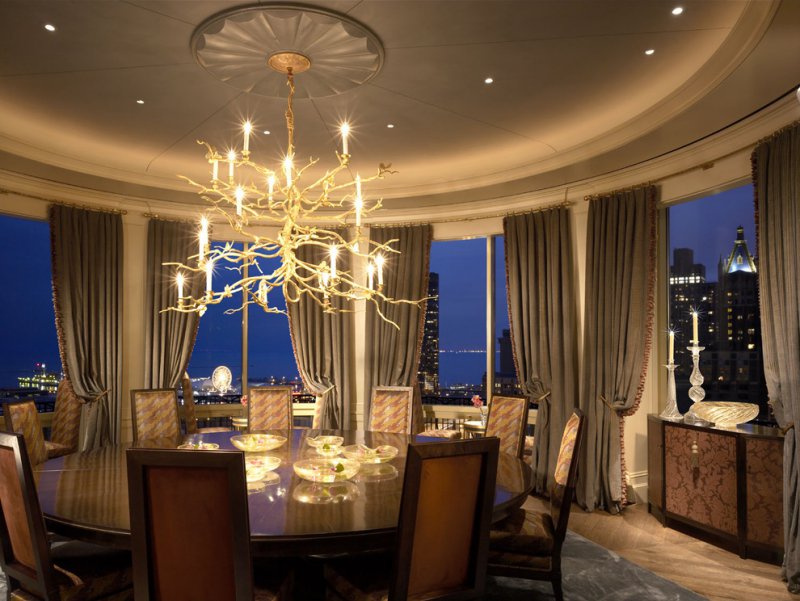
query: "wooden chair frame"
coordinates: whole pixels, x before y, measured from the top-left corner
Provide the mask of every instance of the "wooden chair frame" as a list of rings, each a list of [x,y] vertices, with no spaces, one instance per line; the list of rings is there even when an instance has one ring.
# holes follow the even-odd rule
[[[0,567],[6,573],[9,599],[12,591],[22,586],[47,601],[61,599],[51,558],[49,544],[24,439],[21,434],[0,432],[0,446],[13,449],[27,524],[31,537],[31,545],[37,571],[33,574],[30,569],[16,560],[11,544],[4,510],[0,511]]]
[[[577,415],[579,422],[570,466],[567,477],[566,486],[561,486],[553,482],[550,488],[550,514],[553,520],[554,528],[554,546],[550,558],[550,569],[546,570],[498,564],[489,564],[488,571],[491,575],[518,577],[533,580],[550,581],[557,601],[563,600],[561,561],[561,552],[566,533],[571,506],[574,495],[577,477],[578,459],[583,440],[585,427],[585,417],[580,409],[575,408],[572,415]]]
[[[517,449],[515,454],[519,459],[524,459],[525,437],[527,431],[529,408],[530,399],[526,396],[498,395],[493,395],[492,400],[489,406],[489,411],[487,417],[487,423],[486,432],[489,436],[489,428],[491,424],[492,414],[493,410],[498,399],[505,399],[522,403],[524,407],[516,436],[517,438]]]
[[[139,439],[139,425],[137,422],[137,415],[136,406],[137,404],[136,395],[140,393],[170,393],[173,398],[173,405],[174,418],[176,425],[176,430],[179,435],[181,431],[180,424],[180,417],[178,409],[177,389],[165,388],[159,389],[141,389],[131,390],[130,394],[131,404],[131,417],[134,442]]]
[[[203,468],[226,471],[233,542],[233,554],[235,597],[236,601],[252,601],[254,589],[250,545],[250,532],[244,461],[244,453],[237,451],[200,452],[170,449],[144,449],[127,450],[127,462],[134,585],[137,601],[149,601],[154,598],[154,588],[155,584],[151,556],[152,539],[149,535],[150,505],[146,470],[151,467],[188,468]],[[183,574],[178,578],[185,578],[189,575]]]
[[[251,408],[253,405],[253,392],[261,389],[276,392],[284,392],[286,396],[287,408],[289,420],[288,429],[293,428],[293,399],[292,395],[293,389],[291,386],[258,386],[249,388],[248,393],[247,413],[248,421],[248,430],[253,430],[253,425],[251,419]],[[279,428],[283,430],[287,428]]]
[[[414,550],[417,517],[423,465],[427,460],[481,454],[482,460],[471,539],[469,574],[471,586],[455,591],[447,592],[432,598],[445,600],[472,599],[484,594],[486,585],[486,569],[489,547],[489,530],[493,508],[499,449],[499,439],[492,437],[480,439],[409,444],[398,526],[397,550],[389,587],[388,600],[405,600],[408,594],[412,555]]]
[[[414,386],[375,386],[372,390],[372,394],[371,398],[374,399],[376,393],[381,391],[390,392],[402,392],[408,394],[408,408],[406,420],[406,428],[405,433],[410,434],[413,424],[414,402]],[[369,431],[373,431],[372,422],[373,424],[373,408],[371,404],[370,408],[369,423],[367,430]]]

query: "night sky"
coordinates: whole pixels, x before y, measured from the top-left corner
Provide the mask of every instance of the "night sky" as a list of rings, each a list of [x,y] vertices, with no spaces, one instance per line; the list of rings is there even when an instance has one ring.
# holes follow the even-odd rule
[[[60,370],[51,298],[49,228],[46,222],[0,215],[0,280],[7,283],[6,291],[0,298],[0,328],[3,343],[0,347],[0,387],[15,387],[17,376],[30,373],[36,363],[43,362],[56,372]],[[444,350],[485,350],[485,238],[457,241],[434,241],[431,253],[431,270],[440,274],[440,348]],[[674,247],[695,248],[695,261],[706,264],[708,281],[716,281],[716,266],[720,256],[731,250],[738,225],[743,225],[750,252],[755,253],[752,186],[745,186],[697,201],[670,208],[670,264]],[[189,367],[192,377],[209,376],[214,367],[224,364],[230,367],[236,380],[241,374],[241,314],[225,315],[224,309],[236,306],[232,298],[228,303],[211,307],[202,319],[197,342]],[[293,379],[297,374],[285,316],[251,310],[250,315],[250,377],[285,376]],[[485,355],[481,353],[442,353],[440,357],[440,380],[443,385],[468,382],[479,383],[485,371]],[[496,239],[496,265],[497,289],[496,302],[497,338],[507,326],[502,236]],[[219,269],[215,275],[215,290],[236,275]],[[270,301],[277,304],[280,300],[276,294]]]

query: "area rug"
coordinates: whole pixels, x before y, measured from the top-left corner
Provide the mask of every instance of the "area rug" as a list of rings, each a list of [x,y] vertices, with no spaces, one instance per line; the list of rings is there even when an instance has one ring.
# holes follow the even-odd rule
[[[562,549],[563,592],[566,601],[701,601],[705,598],[683,587],[633,563],[569,530]],[[486,600],[499,601],[547,601],[555,598],[550,583],[503,577],[490,577]]]

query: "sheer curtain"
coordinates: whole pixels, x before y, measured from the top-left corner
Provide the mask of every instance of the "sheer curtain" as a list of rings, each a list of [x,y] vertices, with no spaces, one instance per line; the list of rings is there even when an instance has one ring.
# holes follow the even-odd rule
[[[578,502],[589,511],[597,507],[617,513],[626,503],[624,440],[624,418],[635,413],[638,408],[644,386],[651,344],[655,301],[654,296],[657,218],[655,186],[646,186],[599,196],[590,200],[586,254],[586,284],[583,355],[580,394],[580,406],[586,416],[586,443],[581,454],[577,492]]]
[[[422,343],[426,304],[407,303],[393,304],[379,301],[380,310],[389,319],[397,324],[399,329],[382,319],[373,303],[367,303],[366,336],[366,374],[365,423],[369,423],[372,388],[376,386],[415,386],[413,429],[416,433],[422,429],[422,417],[421,402],[416,384]],[[417,300],[427,297],[431,239],[432,235],[430,224],[408,226],[374,227],[370,230],[370,239],[383,245],[392,241],[391,246],[401,254],[391,254],[386,263],[384,278],[384,294],[394,299]]]
[[[797,417],[800,413],[800,204],[800,123],[795,123],[757,145],[752,155],[756,205],[763,356],[766,380],[770,401],[779,425],[785,430],[783,495],[784,499],[784,544],[785,552],[782,573],[792,593],[800,593],[800,446],[797,441]]]
[[[54,301],[59,347],[63,369],[75,392],[86,404],[83,417],[86,432],[81,448],[88,449],[119,441],[120,429],[121,369],[121,298],[123,238],[121,215],[52,205],[49,214],[51,234],[52,269]]]
[[[550,479],[554,473],[563,430],[567,420],[578,403],[577,311],[569,209],[560,207],[547,210],[506,217],[503,221],[508,305],[512,344],[517,377],[526,395],[532,398],[543,398],[539,403],[532,460],[535,492],[547,493]]]
[[[176,268],[163,264],[173,262],[186,262],[188,257],[197,253],[196,229],[192,224],[151,219],[148,225],[146,279],[145,388],[173,388],[177,386],[189,362],[196,338],[200,318],[196,312],[185,313],[163,310],[177,305]],[[197,297],[201,291],[202,279],[186,271],[184,289],[185,296]]]
[[[317,403],[322,403],[318,427],[326,429],[350,429],[350,406],[353,392],[352,339],[353,333],[352,316],[349,312],[326,313],[317,302],[303,295],[299,302],[287,302],[291,338],[299,373],[305,387],[318,397]],[[298,248],[298,255],[302,260],[316,265],[330,257],[321,247],[306,245]],[[350,269],[348,253],[341,253],[339,257],[338,267],[343,270]],[[331,304],[338,309],[348,309],[345,300],[331,296]]]

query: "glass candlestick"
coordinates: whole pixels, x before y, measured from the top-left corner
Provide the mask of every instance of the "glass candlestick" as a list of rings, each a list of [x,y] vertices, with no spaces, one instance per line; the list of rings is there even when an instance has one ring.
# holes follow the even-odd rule
[[[674,372],[676,367],[674,362],[670,361],[670,363],[665,366],[668,371],[668,380],[667,401],[666,406],[660,415],[660,418],[671,421],[680,421],[684,416],[679,412],[677,404],[675,376]]]
[[[693,405],[697,403],[702,402],[705,397],[705,392],[702,386],[704,379],[699,368],[699,358],[700,352],[706,347],[701,347],[695,344],[686,348],[692,353],[693,368],[688,381],[692,384],[689,390],[688,394],[693,403]],[[695,424],[707,424],[708,422],[696,416],[691,407],[684,419],[685,422]]]

